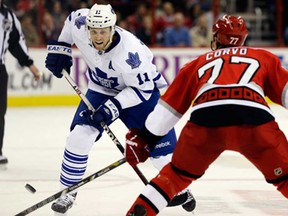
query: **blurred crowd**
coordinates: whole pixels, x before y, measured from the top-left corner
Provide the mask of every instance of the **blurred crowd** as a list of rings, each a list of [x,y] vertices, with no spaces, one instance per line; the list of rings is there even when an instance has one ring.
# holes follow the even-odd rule
[[[8,6],[14,10],[21,22],[26,41],[28,46],[38,46],[45,45],[49,39],[57,40],[63,25],[66,18],[71,12],[80,8],[89,8],[95,3],[110,3],[116,12],[118,20],[117,25],[128,30],[134,34],[146,44],[149,46],[184,47],[190,46],[197,47],[206,47],[210,45],[212,35],[211,28],[214,20],[212,8],[213,0],[111,0],[109,1],[101,0],[10,0],[5,2]],[[288,23],[284,17],[283,40],[287,46],[288,42]],[[287,7],[284,0],[284,8]],[[243,1],[240,5],[244,6]],[[39,3],[43,4],[42,8]]]

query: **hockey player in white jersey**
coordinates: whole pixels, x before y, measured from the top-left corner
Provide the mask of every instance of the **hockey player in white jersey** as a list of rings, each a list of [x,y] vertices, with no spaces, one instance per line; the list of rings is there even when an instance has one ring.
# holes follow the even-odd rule
[[[106,5],[94,4],[91,9],[80,9],[71,13],[66,20],[58,41],[50,41],[47,46],[48,54],[45,62],[48,69],[58,78],[62,77],[62,68],[69,72],[72,65],[71,48],[73,44],[79,49],[88,67],[86,74],[88,79],[88,89],[86,96],[97,111],[93,113],[87,107],[84,102],[80,102],[72,122],[64,153],[61,170],[60,182],[62,189],[70,186],[80,181],[85,174],[89,153],[95,142],[99,140],[103,131],[99,123],[104,121],[108,126],[118,118],[129,128],[142,128],[147,116],[154,108],[160,96],[159,89],[168,85],[152,62],[153,54],[143,43],[132,34],[116,25],[116,15],[110,4]],[[171,160],[171,156],[176,142],[176,136],[173,128],[158,144],[150,155],[153,165],[159,170]],[[196,203],[190,191],[186,189],[171,202],[171,206],[180,205],[187,211],[193,211]],[[52,204],[52,208],[55,212],[64,213],[73,205],[77,192],[73,192],[59,198],[56,202]]]

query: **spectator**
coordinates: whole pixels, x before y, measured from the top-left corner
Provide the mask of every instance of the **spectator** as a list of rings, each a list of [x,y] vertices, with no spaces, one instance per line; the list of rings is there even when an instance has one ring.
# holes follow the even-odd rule
[[[46,44],[50,40],[55,40],[57,39],[59,35],[61,30],[56,29],[56,27],[55,27],[52,15],[47,11],[44,13],[42,26],[43,38],[43,43]]]
[[[157,18],[157,24],[159,28],[163,27],[163,29],[167,28],[168,26],[172,26],[174,21],[174,17],[175,11],[173,4],[170,2],[165,2],[163,5],[162,11],[161,9]]]
[[[143,22],[143,26],[136,32],[136,36],[146,45],[151,45],[152,40],[152,36],[151,32],[152,28],[152,23],[151,16],[145,16]]]
[[[33,24],[36,26],[38,25],[38,19],[37,19],[39,15],[37,10],[38,4],[37,0],[19,0],[16,6],[16,12],[15,12],[17,17],[21,17],[28,13],[31,15]]]
[[[184,13],[178,12],[174,14],[174,24],[172,27],[168,27],[164,32],[164,46],[176,46],[178,47],[191,46],[191,40],[189,34],[189,29],[184,25],[185,19],[185,18],[183,14]]]
[[[196,24],[195,26],[191,28],[189,32],[192,43],[192,46],[197,47],[203,47],[210,46],[210,45],[212,38],[212,33],[211,29],[208,25],[206,14],[201,14],[203,15],[200,15],[196,22]]]
[[[21,22],[21,23],[27,46],[38,46],[39,44],[39,40],[38,33],[35,26],[34,27],[32,20],[32,16],[30,14],[26,14],[22,17]]]
[[[284,44],[287,45],[288,45],[288,26],[286,26],[284,30]]]
[[[55,1],[53,5],[53,9],[51,13],[51,14],[53,18],[54,24],[56,31],[59,31],[60,32],[64,24],[64,22],[67,16],[67,12],[63,11],[61,3],[59,1]]]
[[[126,18],[128,23],[129,28],[128,30],[133,33],[136,34],[137,31],[139,31],[139,29],[143,27],[144,18],[148,15],[148,11],[147,6],[143,3],[139,5],[134,13]]]
[[[65,4],[66,8],[66,11],[71,12],[77,10],[80,4],[80,0],[67,0],[67,3]]]
[[[200,15],[204,13],[202,9],[202,7],[200,3],[196,3],[194,4],[188,9],[189,13],[189,17],[191,21],[192,25],[192,26],[196,25],[196,22],[195,22],[198,18]]]
[[[81,2],[80,0],[79,7],[80,8],[86,8],[90,7],[90,4],[86,1],[82,0]]]
[[[284,36],[283,34],[284,45],[286,45],[287,47],[288,43],[288,24],[287,15],[286,15],[288,12],[288,3],[287,1],[283,1],[283,14],[282,12],[283,20],[283,32]]]
[[[171,2],[165,2],[163,5],[162,9],[160,9],[156,18],[156,28],[155,26],[157,42],[158,44],[162,44],[163,42],[163,33],[166,28],[173,26],[174,20],[174,16],[175,12],[174,7]]]
[[[129,29],[128,23],[126,19],[122,19],[124,20],[119,20],[118,25],[120,27],[126,30]]]
[[[32,5],[31,4],[30,0],[19,0],[16,6],[17,13],[16,11],[17,16],[22,16],[30,10],[32,10],[30,9],[34,6]]]

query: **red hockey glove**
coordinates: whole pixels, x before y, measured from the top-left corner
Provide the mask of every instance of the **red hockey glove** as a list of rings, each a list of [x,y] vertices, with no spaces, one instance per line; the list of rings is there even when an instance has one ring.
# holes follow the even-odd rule
[[[148,145],[141,136],[139,136],[138,132],[140,131],[137,129],[130,129],[128,133],[126,135],[126,146],[125,153],[126,161],[133,167],[135,167],[138,163],[146,161],[150,154],[149,150],[148,149]]]

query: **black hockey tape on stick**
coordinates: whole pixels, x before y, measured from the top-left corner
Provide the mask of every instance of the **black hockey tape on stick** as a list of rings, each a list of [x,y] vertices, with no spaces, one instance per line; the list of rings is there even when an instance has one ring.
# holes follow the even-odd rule
[[[84,95],[75,82],[64,68],[62,71],[62,73],[65,78],[71,86],[90,110],[94,112],[96,111],[95,109],[85,95]],[[103,122],[100,123],[100,124],[111,139],[124,156],[125,156],[125,150],[123,146],[122,146],[120,142],[108,126]],[[141,171],[137,168],[139,167],[133,167],[131,166],[142,181],[146,186],[148,183],[148,181]]]
[[[97,178],[118,167],[126,162],[125,158],[123,158],[119,160],[102,169],[87,177],[83,179],[79,182],[63,190],[58,192],[28,208],[15,215],[16,216],[24,216],[38,209],[51,202],[55,200],[61,196],[70,192],[76,189]]]

